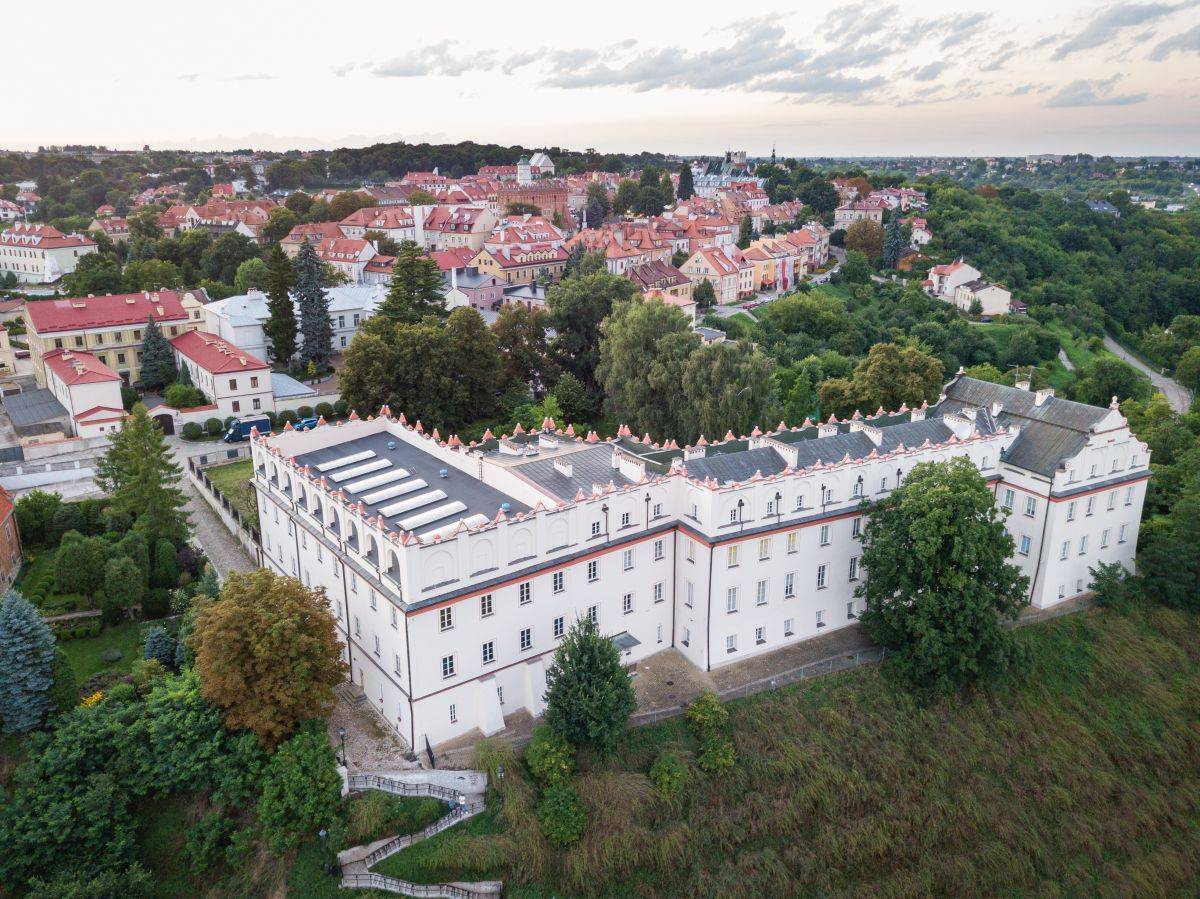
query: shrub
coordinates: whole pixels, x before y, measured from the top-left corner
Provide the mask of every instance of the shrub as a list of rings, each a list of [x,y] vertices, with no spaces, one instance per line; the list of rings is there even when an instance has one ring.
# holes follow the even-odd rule
[[[133,522],[132,516],[125,512],[112,507],[109,507],[104,510],[102,517],[105,532],[113,532],[122,535],[131,530]]]
[[[203,817],[188,830],[185,851],[191,872],[195,876],[201,876],[217,864],[225,853],[226,847],[234,833],[235,827],[234,821],[221,812],[213,811]]]
[[[338,399],[333,405],[334,414],[338,417],[345,417],[349,412],[349,405],[347,401],[343,399]]]
[[[291,422],[294,423],[299,417],[295,410],[284,410],[279,412],[277,418],[278,422],[283,423]]]
[[[587,810],[575,789],[567,783],[560,783],[546,788],[537,811],[538,818],[541,823],[543,833],[552,844],[559,846],[566,846],[578,841],[587,829]]]
[[[176,641],[161,625],[150,628],[146,635],[143,653],[143,659],[153,659],[158,661],[164,669],[172,669],[174,664]]]
[[[303,419],[312,417],[314,411],[312,406],[304,405],[298,408],[297,412],[299,418]]]
[[[116,704],[123,704],[135,701],[137,697],[136,691],[132,683],[121,682],[113,685],[107,692],[104,698],[105,702]]]
[[[530,742],[525,751],[525,760],[531,772],[538,781],[547,786],[567,782],[574,770],[574,749],[562,736],[548,726],[542,725],[533,730]]]
[[[1127,580],[1127,572],[1119,562],[1101,563],[1090,569],[1091,580],[1088,586],[1094,592],[1096,603],[1102,607],[1123,610],[1128,606],[1132,591]]]
[[[176,383],[167,387],[164,393],[164,404],[175,409],[182,409],[191,408],[205,404],[207,399],[203,392],[195,386]]]
[[[50,694],[55,706],[56,711],[60,714],[67,712],[79,704],[79,689],[76,675],[68,657],[61,647],[56,647],[52,670],[53,683]]]
[[[735,751],[732,741],[724,735],[715,733],[703,740],[700,754],[697,759],[697,763],[701,770],[708,774],[715,776],[722,776],[728,773],[733,769],[735,762]]]
[[[194,578],[198,577],[206,561],[206,557],[201,549],[186,542],[176,553],[176,562],[181,575],[185,573]]]
[[[316,415],[323,417],[328,421],[333,417],[333,406],[327,402],[317,403],[314,410]]]
[[[170,591],[161,587],[157,587],[148,591],[142,601],[142,617],[147,620],[162,618],[170,613],[170,604],[171,600]]]
[[[198,440],[202,438],[204,432],[202,426],[196,422],[188,422],[182,426],[181,435],[185,440]]]
[[[689,707],[687,714],[687,719],[689,727],[698,740],[702,741],[711,734],[723,732],[728,724],[728,711],[726,707],[714,692],[705,690],[699,694]]]
[[[235,419],[235,416],[228,416],[224,419],[223,426],[223,430],[226,431],[231,427]]]
[[[219,436],[222,432],[222,423],[220,419],[212,417],[205,420],[205,431],[211,436]]]
[[[263,413],[270,423],[272,428],[276,426],[278,419],[277,414],[273,411],[268,411]]]
[[[688,779],[688,767],[685,761],[675,752],[671,750],[663,750],[656,758],[649,771],[649,776],[663,800],[674,801],[679,797]]]
[[[176,548],[170,539],[160,538],[154,545],[154,569],[151,583],[156,587],[165,588],[173,588],[179,585],[179,571]]]
[[[111,558],[105,567],[104,586],[106,599],[114,602],[122,607],[129,607],[143,601],[144,587],[143,572],[132,559],[125,556]]]
[[[341,779],[336,769],[336,760],[323,726],[314,725],[306,728],[280,746],[268,763],[262,781],[262,793],[256,809],[265,839],[273,852],[283,852],[296,846],[301,836],[311,834],[336,818],[341,795]]]
[[[141,697],[147,694],[167,673],[157,659],[143,659],[135,661],[131,667],[131,674],[134,688]]]
[[[47,493],[40,490],[34,490],[17,500],[15,510],[19,530],[26,546],[51,544],[53,532],[52,524],[54,516],[61,504],[61,496],[56,493]]]
[[[86,521],[82,508],[76,503],[67,503],[58,507],[52,517],[50,538],[52,542],[59,542],[65,533],[72,530],[84,532],[86,528]]]
[[[117,624],[124,620],[126,616],[125,609],[121,604],[118,598],[110,597],[105,593],[101,606],[102,615],[101,620],[104,625],[109,626]],[[121,652],[118,650],[109,650],[112,651]]]

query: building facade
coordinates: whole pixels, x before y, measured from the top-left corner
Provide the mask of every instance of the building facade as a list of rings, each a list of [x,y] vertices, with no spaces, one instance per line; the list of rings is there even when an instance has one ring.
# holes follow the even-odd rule
[[[66,350],[55,350],[45,355],[44,360],[47,387],[68,413],[73,435],[84,439],[117,431],[126,417],[121,396],[121,378],[93,354]]]
[[[608,442],[553,429],[494,438],[470,447],[394,418],[387,408],[372,420],[256,438],[252,446],[265,565],[324,591],[336,617],[352,679],[409,745],[423,747],[474,732],[495,733],[513,712],[542,713],[546,666],[573,619],[591,616],[632,664],[671,646],[703,671],[739,661],[853,624],[862,608],[853,594],[863,572],[859,536],[871,500],[888,494],[916,464],[965,456],[977,466],[1006,512],[1017,564],[1031,579],[1029,599],[1036,608],[1049,606],[1085,591],[1090,567],[1105,560],[1131,567],[1150,456],[1115,408],[1090,407],[1022,389],[976,381],[959,374],[934,406],[751,434],[682,448],[624,435]]]
[[[193,329],[171,340],[177,367],[181,369],[186,367],[193,384],[205,393],[218,411],[221,418],[238,417],[275,411],[270,368],[264,361],[210,332]]]
[[[0,594],[8,590],[14,582],[20,570],[23,559],[23,551],[15,513],[14,499],[11,493],[0,486]]]
[[[33,284],[53,283],[74,271],[81,257],[96,252],[97,246],[93,241],[76,234],[65,235],[49,225],[18,222],[0,233],[0,275],[13,273],[20,283]]]

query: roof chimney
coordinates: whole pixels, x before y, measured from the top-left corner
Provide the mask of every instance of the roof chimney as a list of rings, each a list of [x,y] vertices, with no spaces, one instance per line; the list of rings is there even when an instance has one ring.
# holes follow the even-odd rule
[[[1055,392],[1053,388],[1042,388],[1035,392],[1035,405],[1040,406],[1044,404],[1047,399],[1055,396]]]

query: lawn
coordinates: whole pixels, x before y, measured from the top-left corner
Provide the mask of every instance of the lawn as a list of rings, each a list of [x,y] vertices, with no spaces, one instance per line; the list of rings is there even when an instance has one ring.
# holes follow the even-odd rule
[[[77,678],[81,684],[93,675],[103,672],[126,674],[131,670],[132,663],[142,655],[141,636],[142,624],[130,621],[107,627],[97,636],[62,641],[61,645],[71,663]],[[108,663],[101,657],[105,651],[114,648],[120,650],[121,658]]]
[[[205,473],[216,487],[241,514],[244,519],[255,527],[258,527],[257,499],[255,491],[250,482],[253,476],[253,461],[248,458],[238,461],[204,469]]]
[[[590,810],[589,830],[581,842],[566,850],[551,849],[538,832],[534,791],[520,766],[507,762],[502,806],[380,863],[380,872],[426,881],[503,878],[512,895],[679,896],[922,895],[1197,895],[1200,886],[1200,616],[1154,608],[1122,616],[1108,611],[1078,614],[1018,631],[1031,659],[1026,675],[992,690],[921,706],[893,688],[878,669],[859,669],[734,702],[729,706],[738,764],[726,778],[713,779],[696,771],[678,806],[660,801],[645,773],[664,747],[693,758],[697,746],[682,720],[632,730],[612,759],[586,761],[573,782]]]

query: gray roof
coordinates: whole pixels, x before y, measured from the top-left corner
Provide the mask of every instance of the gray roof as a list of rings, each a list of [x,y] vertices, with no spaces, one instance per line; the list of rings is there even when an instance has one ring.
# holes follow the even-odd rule
[[[491,521],[505,503],[512,514],[528,510],[528,506],[385,431],[297,456],[298,466],[311,465],[316,476],[328,477],[331,489],[342,488],[350,501],[363,501],[369,516],[384,514],[389,528],[410,530],[420,535],[474,515],[484,515]],[[407,519],[455,502],[462,504],[464,508],[447,511],[445,515],[408,527],[401,525]],[[425,503],[389,514],[383,511],[411,499],[417,499],[434,491],[441,491],[445,497],[430,497]],[[372,451],[373,456],[326,471],[318,471],[318,465]],[[338,480],[339,475],[378,461],[387,461],[389,465]],[[371,502],[365,498],[391,491],[392,495],[379,497]],[[406,488],[401,493],[393,490],[402,486]],[[425,481],[424,485],[413,485],[417,481]],[[440,477],[444,469],[448,477]]]
[[[765,476],[781,473],[785,469],[786,461],[776,449],[764,448],[728,453],[717,453],[685,462],[688,476],[702,479],[711,477],[722,483],[729,481],[743,481],[753,477],[756,472],[761,472]]]
[[[271,385],[273,396],[277,399],[316,395],[316,390],[300,382],[285,373],[272,371],[271,376]]]
[[[8,396],[3,398],[3,405],[15,427],[19,428],[70,417],[67,411],[49,389],[39,388]]]
[[[1053,397],[1047,398],[1038,406],[1035,394],[1028,391],[963,376],[959,376],[946,387],[946,399],[937,406],[938,413],[957,412],[965,408],[985,409],[989,410],[994,402],[1002,406],[994,421],[1000,426],[1017,426],[1021,432],[1004,456],[1004,460],[1018,467],[1051,477],[1062,461],[1075,455],[1085,444],[1092,429],[1108,415],[1111,410]]]
[[[619,487],[634,483],[611,466],[612,446],[607,443],[600,443],[576,452],[519,464],[513,467],[514,471],[528,480],[564,500],[572,500],[580,489],[590,495],[593,485],[605,485],[611,480]],[[572,474],[567,476],[554,467],[554,458],[564,459],[572,464]]]

